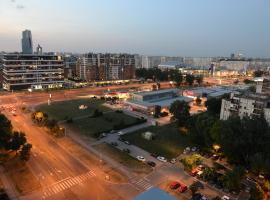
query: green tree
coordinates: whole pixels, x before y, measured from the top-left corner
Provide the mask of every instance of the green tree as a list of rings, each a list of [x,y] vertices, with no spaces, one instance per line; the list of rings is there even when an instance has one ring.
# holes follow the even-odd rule
[[[201,85],[203,82],[203,76],[201,75],[197,76],[195,77],[197,78],[195,78],[198,84]]]
[[[234,167],[233,170],[229,171],[227,171],[224,177],[224,186],[231,191],[232,190],[237,191],[241,190],[240,189],[241,182],[244,176],[244,169],[241,167]]]
[[[262,77],[262,76],[264,72],[261,70],[256,70],[255,72],[254,70],[253,76],[256,77]]]
[[[1,114],[0,115],[0,149],[3,149],[7,147],[7,143],[8,143],[11,137],[12,131],[12,125],[10,121],[10,120],[7,119],[5,115]]]
[[[19,156],[20,154],[20,159],[23,161],[28,161],[30,158],[30,156],[32,145],[28,143],[27,143],[23,145],[22,148],[19,153],[20,153]]]
[[[265,196],[264,192],[261,187],[257,184],[256,187],[251,188],[250,195],[250,200],[263,200],[264,198],[264,194]]]
[[[25,144],[27,140],[26,141],[25,133],[21,132],[19,132],[15,131],[12,135],[11,141],[9,143],[9,148],[14,151],[18,151],[19,150],[21,146]]]
[[[178,120],[179,124],[184,125],[185,125],[185,124],[189,118],[190,116],[190,112],[189,114],[190,107],[187,102],[183,101],[182,101],[176,100],[178,101],[173,102],[171,105],[169,110],[171,114],[172,114],[174,118]]]
[[[220,114],[220,112],[222,100],[221,98],[208,98],[205,104],[206,108],[207,106],[207,111],[213,114],[218,114],[216,115]]]
[[[192,196],[193,196],[198,192],[200,188],[199,189],[199,184],[198,183],[194,181],[189,187],[189,189],[191,192]]]
[[[187,74],[186,77],[186,81],[188,84],[188,85],[192,86],[194,82],[195,78],[194,75],[190,74]]]
[[[213,200],[222,200],[221,197],[217,196],[213,198],[211,199]]]

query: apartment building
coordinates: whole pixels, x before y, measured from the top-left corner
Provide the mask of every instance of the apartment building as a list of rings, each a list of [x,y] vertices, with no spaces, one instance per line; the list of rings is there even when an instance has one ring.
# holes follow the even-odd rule
[[[262,83],[257,83],[256,93],[246,93],[242,94],[238,92],[232,92],[229,99],[223,99],[222,102],[220,115],[220,119],[223,120],[227,120],[229,117],[234,116],[239,116],[240,118],[247,117],[255,117],[264,116],[265,118],[268,122],[270,125],[270,106],[269,85],[269,79],[265,79]]]
[[[123,80],[130,79],[134,78],[135,74],[135,59],[134,55],[126,54],[104,54],[88,53],[79,59],[80,66],[79,73],[80,78],[87,81],[96,81],[119,80]]]
[[[3,54],[1,57],[1,63],[3,71],[2,70],[3,76],[3,88],[10,91],[11,90],[27,89],[31,88],[34,89],[53,88],[62,87],[64,80],[64,65],[63,60],[61,56],[44,54],[40,55],[36,54],[21,54],[17,53],[15,54]]]

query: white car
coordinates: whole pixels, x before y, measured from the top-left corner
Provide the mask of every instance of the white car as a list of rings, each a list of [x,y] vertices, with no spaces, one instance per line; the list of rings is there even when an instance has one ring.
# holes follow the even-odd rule
[[[225,200],[230,200],[230,197],[229,197],[225,195],[220,199]]]
[[[165,157],[159,156],[158,155],[157,159],[162,162],[167,162],[167,159]]]
[[[198,149],[196,147],[192,147],[191,151],[194,152]]]
[[[174,158],[172,158],[170,162],[173,164],[177,163],[176,162],[176,159]]]
[[[137,158],[136,156],[137,160],[144,162],[147,160],[142,156],[137,156]]]
[[[118,136],[124,135],[125,134],[121,131],[119,131],[118,134]]]

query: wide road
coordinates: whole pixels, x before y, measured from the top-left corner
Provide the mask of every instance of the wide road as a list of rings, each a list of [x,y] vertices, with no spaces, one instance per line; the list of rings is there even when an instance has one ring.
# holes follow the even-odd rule
[[[47,102],[49,94],[45,92],[34,92],[30,94],[21,92],[19,93],[14,92],[0,96],[0,106],[12,106],[16,109],[17,116],[13,116],[9,110],[5,109],[4,113],[12,122],[15,129],[25,132],[28,140],[33,146],[31,158],[28,163],[29,168],[40,183],[42,187],[41,190],[35,191],[29,194],[20,197],[20,199],[74,199],[86,199],[93,200],[98,199],[102,200],[109,199],[130,199],[140,192],[130,184],[122,184],[120,185],[107,183],[100,175],[99,168],[94,165],[90,166],[84,163],[80,160],[72,155],[68,150],[68,146],[62,146],[53,138],[47,134],[45,130],[34,125],[31,120],[29,114],[22,113],[21,108],[23,106],[32,106],[38,104]],[[73,90],[54,91],[50,92],[54,101],[64,100],[76,98],[85,95],[94,94],[98,95],[109,88],[105,88],[85,88]],[[131,87],[147,86],[151,87],[152,84],[129,84],[131,85],[119,86],[110,86],[110,90],[123,89],[127,89]]]

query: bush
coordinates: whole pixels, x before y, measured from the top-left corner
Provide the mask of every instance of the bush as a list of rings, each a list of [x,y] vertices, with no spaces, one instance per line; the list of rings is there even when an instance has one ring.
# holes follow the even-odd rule
[[[73,123],[73,118],[69,118],[68,120],[67,118],[67,123]]]

